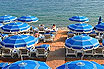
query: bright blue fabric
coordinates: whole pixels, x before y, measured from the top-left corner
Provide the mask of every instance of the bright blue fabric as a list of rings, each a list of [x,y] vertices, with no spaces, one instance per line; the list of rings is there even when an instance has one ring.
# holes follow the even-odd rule
[[[100,42],[96,39],[89,36],[81,35],[77,36],[75,36],[71,38],[67,39],[66,38],[65,45],[65,46],[73,49],[84,49],[84,50],[96,48],[96,47],[100,46],[99,43]]]
[[[100,31],[104,31],[104,23],[101,23],[97,25],[94,27],[95,30]]]
[[[78,32],[89,32],[93,30],[93,27],[92,26],[85,23],[77,23],[75,24],[71,24],[67,26],[67,28],[73,31]]]
[[[18,18],[13,16],[7,15],[3,16],[0,16],[0,23],[5,23],[9,22],[14,21]]]
[[[26,31],[30,29],[30,25],[26,24],[28,23],[15,22],[16,23],[10,23],[3,26],[0,28],[5,32],[17,32]]]
[[[19,18],[18,17],[18,21],[25,22],[35,22],[39,20],[37,17],[33,16],[23,16]]]
[[[0,68],[2,68],[8,65],[8,63],[0,63]]]
[[[52,69],[44,62],[31,60],[24,60],[22,61],[18,61],[7,66],[2,69]]]
[[[83,16],[72,16],[74,17],[68,19],[71,21],[82,22],[88,22],[89,20],[87,17]]]
[[[34,36],[26,35],[13,35],[15,36],[8,37],[4,39],[1,43],[2,46],[12,48],[25,47],[33,46],[34,44],[38,42],[38,38],[32,37]]]
[[[97,63],[92,61],[79,60],[76,61],[68,62],[56,68],[57,69],[104,69],[104,67]]]
[[[45,48],[46,50],[51,46],[48,44],[43,44],[39,46],[34,47],[37,48]]]

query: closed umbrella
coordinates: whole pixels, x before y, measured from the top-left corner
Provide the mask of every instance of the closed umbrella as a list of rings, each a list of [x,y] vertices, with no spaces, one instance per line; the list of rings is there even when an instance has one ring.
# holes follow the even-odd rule
[[[100,15],[99,19],[98,24],[102,23],[102,20]]]

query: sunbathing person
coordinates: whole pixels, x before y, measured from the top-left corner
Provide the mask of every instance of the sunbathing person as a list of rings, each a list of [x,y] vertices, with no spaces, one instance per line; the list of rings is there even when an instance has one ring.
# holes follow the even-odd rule
[[[52,30],[56,31],[56,29],[57,29],[55,24],[53,24],[52,29]]]

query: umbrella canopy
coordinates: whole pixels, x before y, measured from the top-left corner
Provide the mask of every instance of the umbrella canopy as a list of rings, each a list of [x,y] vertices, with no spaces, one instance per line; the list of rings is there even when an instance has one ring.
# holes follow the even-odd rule
[[[68,19],[71,21],[82,22],[88,22],[89,20],[87,17],[83,16],[74,16]]]
[[[3,15],[5,16],[0,16],[0,23],[6,23],[14,21],[18,18],[13,16],[7,15]]]
[[[52,69],[44,62],[31,60],[24,60],[22,61],[18,61],[7,66],[2,69]]]
[[[102,42],[102,43],[104,47],[104,38]]]
[[[2,39],[0,36],[0,41],[1,43]]]
[[[39,31],[39,29],[37,27],[31,26],[34,31],[37,30],[35,31]]]
[[[0,24],[0,27],[4,26],[1,22]]]
[[[102,20],[100,15],[99,19],[98,24],[102,23]]]
[[[30,25],[29,25],[26,23],[18,22],[14,22],[16,23],[10,23],[5,25],[1,27],[2,32],[8,33],[21,32],[27,31],[31,28]]]
[[[32,37],[34,36],[26,35],[13,35],[15,36],[8,37],[4,39],[1,43],[2,47],[13,48],[27,47],[28,48],[32,46],[34,46],[34,44],[38,42],[38,38]]]
[[[79,36],[75,36],[71,38],[67,39],[66,38],[65,45],[66,47],[71,48],[75,50],[81,50],[79,49],[88,50],[95,49],[99,47],[100,45],[99,46],[99,41],[96,39],[89,36],[83,35],[77,35]]]
[[[57,69],[104,69],[104,67],[97,63],[92,61],[86,61],[82,60],[78,60],[76,61],[68,62],[56,68]]]
[[[93,28],[97,31],[102,32],[104,31],[104,23],[101,23],[97,25]]]
[[[10,64],[7,63],[0,63],[0,69]]]
[[[0,33],[0,37],[8,37],[8,34],[4,34]]]
[[[85,23],[77,23],[75,24],[71,24],[67,26],[67,28],[73,31],[80,33],[88,33],[92,31],[93,29],[94,28],[90,25]]]
[[[33,16],[23,16],[19,18],[18,17],[18,21],[24,22],[28,22],[32,23],[33,22],[37,22],[39,19],[37,17]]]

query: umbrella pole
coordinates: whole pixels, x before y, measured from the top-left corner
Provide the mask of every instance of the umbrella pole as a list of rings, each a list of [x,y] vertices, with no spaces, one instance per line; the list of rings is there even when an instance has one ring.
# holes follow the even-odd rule
[[[21,60],[23,60],[23,56],[21,54]]]
[[[83,60],[84,55],[82,50],[82,53],[81,60]]]

